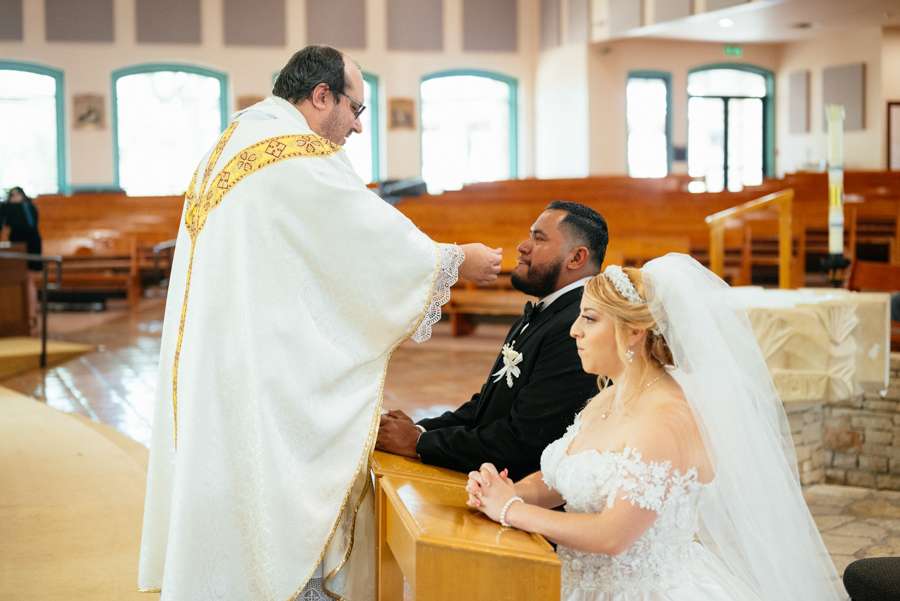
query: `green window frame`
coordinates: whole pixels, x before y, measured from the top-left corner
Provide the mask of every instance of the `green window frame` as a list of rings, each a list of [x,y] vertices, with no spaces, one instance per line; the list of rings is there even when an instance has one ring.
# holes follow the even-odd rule
[[[362,73],[364,81],[368,82],[372,91],[371,97],[366,99],[366,103],[368,107],[367,111],[371,111],[371,130],[372,178],[373,182],[378,182],[385,179],[385,173],[383,172],[382,149],[383,144],[381,115],[381,90],[379,77],[375,74],[364,71]]]
[[[763,177],[771,178],[775,177],[775,76],[773,71],[752,64],[724,62],[708,64],[688,69],[688,75],[698,72],[717,69],[725,69],[749,72],[763,76],[765,80],[766,94],[762,99],[763,105]],[[690,148],[690,141],[688,141],[688,148]]]
[[[666,143],[667,165],[667,174],[671,174],[672,170],[674,153],[672,138],[673,108],[672,73],[667,71],[653,70],[632,70],[627,73],[626,82],[626,88],[629,79],[658,79],[663,81],[666,88],[666,109],[665,127]],[[626,138],[625,155],[627,158],[627,113],[626,116]]]
[[[220,130],[224,132],[228,125],[229,120],[228,101],[228,77],[227,73],[200,66],[178,63],[146,63],[127,67],[113,71],[111,75],[111,92],[112,130],[114,185],[116,189],[120,189],[118,122],[117,83],[120,78],[137,74],[169,71],[190,73],[214,78],[219,81],[220,91]]]
[[[65,108],[65,98],[64,71],[45,65],[20,61],[0,60],[0,70],[22,71],[51,77],[55,80],[56,90],[56,121],[57,137],[56,141],[57,151],[57,169],[58,189],[60,193],[67,195],[70,191],[66,135]]]
[[[510,179],[518,179],[518,165],[519,161],[518,152],[518,80],[513,77],[493,71],[474,69],[453,69],[431,73],[423,76],[420,82],[420,92],[418,113],[420,149],[420,170],[423,160],[421,143],[423,132],[422,116],[421,83],[433,79],[454,76],[474,76],[483,77],[499,81],[508,85],[510,90],[509,101],[509,162]]]

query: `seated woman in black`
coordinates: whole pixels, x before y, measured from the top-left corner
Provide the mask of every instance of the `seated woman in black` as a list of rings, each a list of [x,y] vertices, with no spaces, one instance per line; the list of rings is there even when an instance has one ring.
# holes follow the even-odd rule
[[[26,244],[27,254],[42,254],[42,241],[38,229],[38,211],[31,199],[27,196],[22,188],[17,186],[10,189],[6,200],[7,204],[3,206],[0,215],[0,230],[4,224],[10,227],[9,239],[11,243],[23,242]],[[36,261],[31,261],[28,268],[35,271],[41,271],[41,263]]]

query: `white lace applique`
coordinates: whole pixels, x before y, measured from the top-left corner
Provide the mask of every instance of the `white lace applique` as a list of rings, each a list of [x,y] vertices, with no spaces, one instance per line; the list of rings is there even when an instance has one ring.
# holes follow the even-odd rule
[[[439,243],[440,261],[440,271],[435,279],[432,292],[431,302],[425,317],[411,339],[418,343],[428,340],[431,336],[431,326],[441,319],[441,306],[447,303],[450,298],[450,287],[458,281],[458,269],[465,259],[464,251],[458,245]]]
[[[696,470],[692,468],[682,475],[669,463],[644,462],[639,451],[629,448],[620,453],[589,450],[569,456],[566,451],[581,425],[577,418],[565,435],[544,450],[541,464],[545,482],[560,493],[566,501],[566,511],[572,513],[599,513],[613,506],[618,496],[634,505],[654,511],[659,515],[654,523],[635,544],[619,555],[613,556],[576,551],[560,545],[557,550],[562,562],[562,587],[610,592],[665,590],[691,581],[695,576],[694,554],[691,549],[697,529],[698,507],[702,494],[710,485],[698,482]]]

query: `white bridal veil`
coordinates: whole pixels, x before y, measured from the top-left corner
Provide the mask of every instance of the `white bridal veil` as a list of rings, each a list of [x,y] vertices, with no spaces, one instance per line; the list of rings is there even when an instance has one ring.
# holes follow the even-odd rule
[[[648,306],[673,353],[675,368],[672,374],[683,389],[698,422],[715,471],[714,484],[700,507],[701,541],[743,582],[765,600],[816,601],[846,599],[846,594],[802,496],[797,471],[796,458],[784,409],[750,326],[744,306],[727,284],[687,255],[670,254],[647,263],[642,272]]]

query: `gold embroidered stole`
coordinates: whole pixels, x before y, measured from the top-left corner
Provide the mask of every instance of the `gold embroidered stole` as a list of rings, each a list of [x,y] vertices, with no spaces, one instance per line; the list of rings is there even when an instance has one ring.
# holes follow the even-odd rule
[[[210,182],[212,172],[230,138],[238,126],[238,122],[233,122],[225,131],[214,148],[204,170],[198,196],[195,189],[199,167],[195,171],[186,195],[185,225],[191,238],[189,266],[174,358],[173,379],[173,409],[176,446],[177,442],[177,385],[180,354],[183,339],[195,248],[199,234],[203,230],[209,213],[221,203],[226,194],[245,177],[285,159],[303,157],[328,157],[342,149],[328,140],[314,134],[287,135],[265,139],[246,148],[232,158]]]

